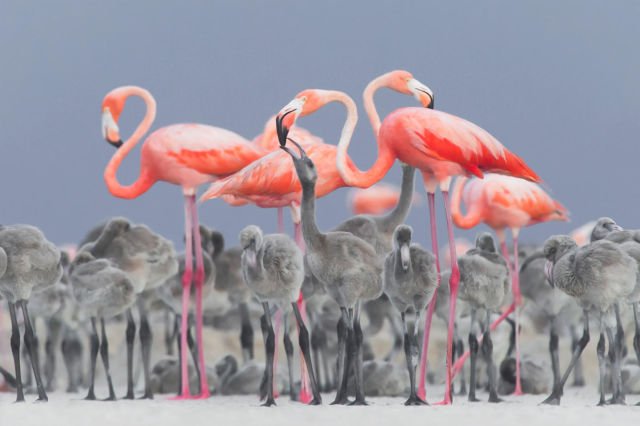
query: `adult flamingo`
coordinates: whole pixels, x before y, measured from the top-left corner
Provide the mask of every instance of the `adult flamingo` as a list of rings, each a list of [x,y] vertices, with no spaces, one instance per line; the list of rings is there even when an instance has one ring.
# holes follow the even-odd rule
[[[238,172],[224,179],[212,183],[209,188],[201,197],[200,201],[231,195],[240,199],[248,200],[261,207],[292,207],[297,241],[301,241],[299,210],[302,194],[302,189],[295,170],[288,154],[280,150],[272,152]],[[299,143],[316,166],[318,173],[315,195],[319,198],[341,187],[348,186],[337,167],[337,159],[340,149],[334,145],[322,143],[318,138],[310,138],[299,132],[300,127],[292,128],[294,118],[290,113],[296,111],[291,107],[305,104],[304,115],[310,114],[328,103],[337,102],[341,103],[346,107],[350,119],[343,128],[343,135],[347,133],[352,134],[358,119],[356,103],[344,92],[329,90],[309,89],[301,92],[288,104],[280,112],[276,117],[278,138],[283,140],[289,137]],[[397,70],[374,79],[367,87],[387,87],[400,93],[412,95],[411,87],[426,87],[414,79],[408,71]],[[370,121],[376,135],[380,126],[380,119],[376,116],[369,115]],[[352,161],[347,157],[343,162],[347,168],[356,169]],[[266,126],[264,134],[273,137]],[[372,181],[360,187],[368,187],[377,181]],[[423,98],[418,99],[427,107]],[[269,141],[265,146],[273,147]]]
[[[116,175],[119,167],[124,159],[150,129],[156,114],[156,101],[146,89],[135,86],[123,86],[113,90],[106,95],[102,104],[102,126],[103,138],[118,149],[104,170],[104,178],[108,189],[113,196],[128,199],[136,198],[145,193],[159,180],[181,186],[184,197],[185,219],[186,268],[182,278],[183,290],[183,312],[188,312],[190,290],[193,280],[196,291],[196,329],[200,365],[205,366],[202,335],[202,289],[204,278],[204,269],[195,196],[198,186],[235,172],[247,164],[261,157],[266,153],[265,149],[228,130],[200,124],[178,124],[160,128],[147,137],[142,147],[140,174],[135,182],[125,186],[119,182]],[[123,143],[120,136],[118,121],[127,99],[132,96],[141,97],[146,106],[145,116],[128,140]],[[187,360],[187,315],[183,315],[181,324],[182,352],[182,399],[191,398],[188,381]],[[201,374],[200,398],[209,397],[209,391],[206,374]],[[193,272],[193,246],[195,250],[196,268]]]
[[[518,238],[520,228],[538,223],[552,221],[568,221],[568,211],[536,184],[522,179],[496,174],[488,174],[482,179],[471,179],[466,186],[467,178],[462,176],[455,183],[452,195],[451,211],[454,224],[463,229],[470,229],[483,222],[495,231],[498,237],[503,255],[508,264],[511,264],[506,243],[505,230],[510,229],[512,233],[514,257],[511,270],[512,288],[514,299],[516,331],[516,374],[515,395],[522,395],[520,371],[519,312],[518,307],[522,298],[519,285]],[[462,214],[460,205],[463,199],[467,209],[467,215]]]
[[[356,108],[347,106],[347,116],[337,151],[337,168],[346,185],[358,187],[368,187],[381,179],[391,167],[396,158],[420,170],[428,193],[431,224],[432,246],[439,272],[435,215],[435,190],[439,186],[443,195],[451,256],[455,260],[453,228],[449,211],[449,188],[452,177],[458,175],[475,175],[482,178],[484,171],[492,171],[524,178],[533,181],[540,181],[539,177],[516,155],[509,151],[489,133],[476,125],[461,118],[433,109],[434,99],[432,91],[407,73],[398,79],[392,72],[373,80],[366,88],[364,94],[364,105],[377,137],[378,157],[369,170],[361,171],[350,162],[347,152],[357,119]],[[393,112],[381,123],[372,97],[380,87],[390,87],[402,93],[414,95],[426,108],[401,108]],[[311,114],[325,104],[304,91],[288,104],[279,116],[284,137],[299,117]],[[451,404],[451,362],[455,307],[459,283],[458,261],[453,261],[450,282],[450,320],[447,335],[446,385],[447,389],[443,403]],[[427,345],[423,345],[421,362],[420,393],[424,396],[424,381],[426,366],[426,351]],[[434,310],[430,307],[425,326],[430,327],[430,315]],[[428,338],[428,327],[424,335]]]
[[[371,215],[380,215],[385,213],[393,208],[397,205],[400,198],[400,189],[398,186],[385,183],[378,183],[366,189],[359,188],[351,190],[348,196],[347,203],[354,215],[366,214]],[[419,196],[415,193],[411,204],[419,203]]]

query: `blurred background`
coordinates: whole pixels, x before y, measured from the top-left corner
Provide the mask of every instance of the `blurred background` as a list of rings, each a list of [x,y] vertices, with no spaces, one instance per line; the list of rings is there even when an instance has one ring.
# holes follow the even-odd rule
[[[170,237],[182,248],[183,210],[180,189],[159,183],[138,200],[121,200],[110,197],[101,174],[114,151],[100,136],[100,107],[103,96],[116,85],[135,84],[149,89],[159,104],[153,129],[173,123],[198,122],[228,128],[250,139],[262,131],[265,121],[303,88],[320,88],[345,90],[359,102],[366,83],[383,72],[404,67],[435,91],[437,108],[471,120],[491,132],[510,149],[524,158],[543,178],[554,196],[570,208],[573,223],[544,224],[523,232],[523,240],[542,241],[551,233],[565,232],[602,214],[614,217],[622,226],[637,227],[638,135],[640,131],[640,56],[638,52],[640,3],[631,1],[611,3],[591,1],[486,2],[386,1],[351,2],[249,1],[185,1],[177,2],[83,1],[31,2],[3,0],[0,10],[0,132],[3,152],[0,158],[4,199],[0,206],[0,222],[37,224],[56,243],[77,242],[91,226],[112,215],[124,215]],[[251,222],[275,232],[276,211],[246,207],[232,208],[218,200],[201,205],[201,221],[221,230],[233,245],[240,229]],[[341,105],[331,105],[299,124],[335,144],[345,117]],[[361,169],[370,167],[376,155],[374,137],[363,112],[349,153]],[[345,188],[319,201],[319,223],[326,230],[347,217]],[[144,114],[142,101],[130,100],[120,122],[123,136],[128,136]],[[415,100],[384,90],[376,99],[382,116],[396,108],[415,104]],[[426,203],[419,205],[408,218],[419,241],[427,243]],[[139,169],[139,149],[123,163],[119,176],[126,183],[134,181]],[[396,165],[384,180],[399,184],[400,168]],[[445,230],[440,209],[441,242]],[[424,192],[419,179],[415,187]]]

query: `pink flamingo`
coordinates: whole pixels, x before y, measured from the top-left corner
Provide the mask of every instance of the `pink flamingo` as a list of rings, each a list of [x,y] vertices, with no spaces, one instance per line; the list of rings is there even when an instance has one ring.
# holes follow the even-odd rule
[[[420,170],[428,193],[431,222],[432,247],[439,268],[435,215],[435,191],[439,184],[443,195],[451,255],[453,261],[450,282],[451,299],[450,306],[450,319],[447,336],[446,384],[447,388],[443,404],[451,404],[451,358],[455,310],[459,281],[459,270],[455,259],[453,230],[449,209],[449,188],[452,176],[473,174],[482,177],[484,171],[492,171],[520,177],[539,182],[539,177],[517,156],[509,151],[489,133],[471,122],[444,112],[433,110],[433,92],[408,73],[398,78],[390,73],[371,82],[365,90],[364,105],[377,137],[378,157],[370,169],[364,172],[356,168],[350,161],[347,153],[357,118],[355,107],[347,109],[347,117],[338,146],[337,167],[346,185],[358,187],[369,187],[384,176],[396,158]],[[401,108],[391,113],[381,124],[372,96],[381,87],[390,87],[402,93],[413,94],[426,108]],[[281,118],[284,136],[299,117],[315,112],[323,104],[303,92],[284,109]],[[421,386],[424,390],[427,345],[423,345],[421,364]],[[430,316],[426,321],[426,326],[430,327]]]
[[[129,199],[136,198],[148,191],[156,182],[162,181],[180,186],[184,195],[185,219],[186,270],[182,278],[183,290],[183,312],[188,312],[190,290],[193,280],[196,291],[196,331],[199,353],[199,364],[205,368],[202,334],[202,288],[204,277],[204,270],[195,195],[199,186],[235,172],[265,154],[265,149],[256,144],[252,144],[237,134],[224,129],[200,124],[178,124],[160,128],[147,137],[142,147],[140,174],[136,181],[129,185],[121,185],[116,176],[117,170],[124,159],[150,129],[156,114],[156,101],[147,90],[134,86],[125,86],[114,89],[105,96],[102,105],[102,127],[103,137],[118,150],[108,164],[104,172],[104,178],[108,189],[113,196]],[[138,96],[145,102],[146,110],[144,118],[127,141],[123,143],[119,135],[118,120],[129,96]],[[179,399],[191,398],[188,381],[187,364],[187,315],[182,316],[182,395]],[[207,398],[209,394],[206,374],[201,374],[200,398]],[[192,247],[195,247],[196,271],[192,270],[193,260]]]
[[[511,271],[515,310],[516,336],[516,378],[515,395],[522,395],[522,391],[520,375],[519,308],[522,298],[519,285],[518,245],[518,237],[520,228],[538,223],[553,221],[568,221],[568,212],[560,203],[552,198],[537,184],[521,179],[508,176],[493,174],[488,174],[482,179],[471,179],[466,186],[467,178],[463,177],[458,179],[453,189],[451,209],[453,221],[459,228],[470,229],[483,222],[493,229],[498,237],[503,255],[509,265],[509,254],[506,243],[505,229],[511,229],[513,242],[514,259]],[[460,204],[463,199],[467,207],[467,214],[463,215],[460,210]]]
[[[362,189],[363,188],[352,189],[348,195],[347,202],[351,210],[354,215],[366,214],[373,215],[380,215],[390,210],[397,205],[400,195],[400,189],[398,186],[385,183],[378,183],[368,188]],[[420,200],[419,195],[415,193],[411,204],[415,205]]]

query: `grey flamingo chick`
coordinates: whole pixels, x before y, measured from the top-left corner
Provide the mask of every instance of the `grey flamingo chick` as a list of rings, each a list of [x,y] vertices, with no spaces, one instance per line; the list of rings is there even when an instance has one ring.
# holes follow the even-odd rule
[[[86,400],[96,400],[94,389],[96,362],[99,351],[107,379],[109,394],[107,401],[116,399],[110,371],[108,345],[104,320],[126,311],[136,300],[135,288],[128,275],[114,265],[112,261],[105,259],[96,259],[90,250],[81,250],[72,262],[70,269],[70,278],[73,296],[82,310],[91,318],[91,341],[90,358],[91,362],[90,385]],[[101,338],[98,337],[97,320],[100,320]]]
[[[211,243],[209,249],[209,253],[215,265],[215,290],[219,293],[225,294],[231,306],[237,306],[240,314],[241,322],[240,343],[241,343],[243,363],[254,358],[254,332],[251,320],[250,309],[249,305],[251,293],[244,280],[242,275],[241,262],[242,249],[238,246],[225,248],[225,241],[223,236],[219,231],[213,230],[209,230]]]
[[[632,230],[626,230],[621,227],[612,219],[607,217],[603,217],[598,220],[594,226],[591,235],[591,241],[596,241],[604,239],[612,242],[616,244],[635,261],[637,266],[635,287],[631,293],[625,297],[624,301],[632,306],[636,332],[633,340],[633,344],[637,359],[640,360],[640,319],[638,310],[640,305],[640,231]],[[625,341],[624,331],[621,325],[620,315],[618,306],[616,304],[615,309],[617,324],[616,336],[615,344],[611,344],[609,349],[614,361],[613,367],[614,391],[614,402],[624,403],[624,395],[621,372]]]
[[[0,226],[0,295],[7,300],[11,319],[12,330],[11,339],[11,347],[14,360],[17,389],[17,401],[24,401],[24,396],[20,363],[20,333],[17,320],[16,307],[21,308],[25,326],[24,341],[27,348],[36,382],[38,394],[38,401],[48,401],[41,377],[37,351],[37,338],[27,305],[32,294],[44,290],[58,282],[62,275],[61,255],[59,249],[46,239],[40,230],[34,227],[26,225],[12,225],[10,226]]]
[[[578,339],[575,327],[581,321],[582,311],[574,299],[557,288],[550,285],[545,275],[545,268],[546,258],[541,248],[528,255],[521,263],[520,272],[520,283],[522,294],[526,302],[523,310],[526,316],[530,318],[533,325],[539,332],[545,331],[549,333],[549,349],[554,386],[560,382],[560,368],[558,351],[559,337],[561,333],[570,334],[572,341],[572,350],[577,345]],[[574,372],[574,385],[584,385],[581,361],[577,360]]]
[[[607,326],[605,317],[612,307],[631,293],[635,287],[637,266],[634,260],[612,242],[604,240],[591,243],[580,248],[570,236],[561,235],[549,238],[544,245],[544,255],[547,260],[546,273],[550,283],[562,291],[575,298],[584,311],[584,330],[581,338],[573,352],[571,361],[559,383],[555,385],[550,395],[543,403],[556,405],[560,403],[564,387],[569,375],[590,339],[589,330],[589,311],[593,310],[600,315],[600,337],[597,348],[597,352],[600,370],[600,404],[604,404],[604,376],[605,370],[604,343],[604,329],[606,328],[610,342],[614,341],[610,327]]]
[[[308,265],[312,273],[323,285],[328,294],[337,302],[341,310],[341,318],[338,324],[338,334],[339,346],[338,355],[339,363],[338,376],[342,380],[333,404],[344,404],[348,402],[347,389],[350,364],[354,361],[355,381],[356,387],[354,405],[366,405],[363,383],[363,365],[362,350],[363,336],[360,324],[360,303],[378,298],[382,293],[382,260],[372,245],[348,232],[333,232],[323,233],[318,229],[315,218],[315,186],[317,179],[317,172],[312,161],[298,144],[292,141],[298,148],[300,155],[296,155],[292,150],[285,146],[286,140],[280,140],[281,146],[292,158],[302,189],[302,199],[301,210],[303,235],[307,250],[306,256]],[[345,353],[347,348],[348,341],[349,353]]]
[[[410,396],[404,405],[426,405],[426,402],[419,398],[416,393],[416,368],[420,350],[417,338],[418,329],[421,316],[427,305],[432,299],[437,287],[437,274],[434,255],[416,244],[411,244],[412,234],[412,228],[406,225],[400,225],[395,230],[393,235],[394,249],[386,256],[384,268],[384,290],[391,302],[401,314],[404,331],[404,345],[407,368],[410,380]],[[406,316],[413,310],[415,318],[413,325],[413,332],[410,334]]]
[[[480,233],[476,239],[476,246],[458,259],[461,276],[459,297],[469,305],[471,314],[469,337],[470,363],[469,401],[478,401],[475,395],[476,387],[476,360],[479,347],[475,332],[476,316],[478,310],[483,310],[485,314],[485,320],[482,328],[484,332],[482,343],[482,354],[487,365],[489,382],[489,402],[501,402],[497,394],[497,372],[493,357],[493,345],[490,334],[490,315],[501,307],[505,298],[509,291],[510,282],[508,266],[503,257],[498,253],[492,236],[488,233]]]
[[[402,178],[400,196],[396,205],[391,211],[384,215],[379,215],[362,214],[351,217],[337,226],[332,230],[339,232],[348,232],[364,240],[373,246],[379,256],[384,260],[385,256],[392,250],[393,233],[398,226],[404,223],[410,211],[414,197],[414,186],[415,168],[402,163]],[[369,322],[365,334],[369,336],[377,334],[384,324],[385,319],[388,319],[393,335],[393,346],[390,352],[385,356],[385,360],[391,360],[402,346],[403,336],[402,328],[388,299],[384,295],[378,299],[367,302],[363,305],[363,309],[369,318]]]
[[[91,253],[97,258],[111,259],[115,266],[130,276],[135,291],[138,296],[144,291],[158,287],[177,272],[178,266],[177,257],[172,243],[144,225],[133,225],[125,218],[117,217],[107,221],[97,239],[89,243]],[[150,385],[150,374],[152,334],[147,314],[147,310],[142,297],[137,303],[140,319],[140,329],[139,333],[143,364],[145,384],[145,390],[142,398],[153,398]],[[127,318],[126,338],[127,344],[127,374],[128,374],[126,399],[134,399],[133,382],[133,350],[136,328],[132,310],[128,309],[126,314]],[[94,229],[84,240],[90,239],[95,233]]]
[[[299,330],[299,344],[309,372],[313,396],[310,405],[321,405],[321,399],[311,359],[309,335],[296,302],[304,279],[304,266],[302,253],[293,240],[284,234],[263,235],[261,229],[252,225],[242,229],[239,237],[242,250],[242,270],[245,282],[254,295],[262,304],[264,312],[261,322],[266,351],[267,397],[264,406],[275,405],[273,390],[273,367],[275,348],[275,336],[271,319],[271,304],[284,310],[287,304],[291,304]],[[289,369],[290,378],[292,378],[293,360],[293,348],[289,336],[287,314],[284,318],[284,340]],[[291,395],[294,400],[293,380],[290,380]]]

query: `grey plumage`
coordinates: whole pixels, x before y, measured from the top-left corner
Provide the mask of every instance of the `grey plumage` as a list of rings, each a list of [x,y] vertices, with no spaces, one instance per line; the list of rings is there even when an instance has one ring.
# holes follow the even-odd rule
[[[96,259],[90,252],[80,251],[73,261],[70,270],[70,277],[73,297],[87,316],[107,319],[126,311],[135,301],[135,292],[133,284],[127,274],[115,266],[113,262],[107,259]]]
[[[386,257],[384,271],[384,290],[400,313],[413,309],[416,313],[420,313],[431,300],[437,287],[437,275],[435,263],[435,255],[423,249],[419,244],[411,244],[412,228],[406,225],[399,225],[393,233],[394,248]]]
[[[0,226],[0,247],[5,254],[0,253],[0,273],[4,268],[4,272],[0,278],[0,294],[11,303],[29,299],[32,292],[42,291],[58,282],[62,275],[61,255],[59,249],[45,238],[40,229],[27,225],[11,225],[9,226]]]
[[[39,229],[28,225],[12,225],[10,226],[0,226],[0,285],[0,295],[7,300],[12,327],[11,346],[14,362],[17,387],[17,401],[24,401],[20,360],[20,333],[17,320],[16,308],[21,308],[25,326],[24,340],[35,377],[38,393],[38,400],[44,401],[48,399],[41,379],[37,348],[37,339],[27,305],[32,293],[43,291],[52,286],[60,280],[63,272],[60,252],[53,244],[48,241]]]
[[[620,375],[620,364],[623,347],[622,339],[614,337],[611,329],[603,318],[611,309],[615,308],[619,336],[622,332],[617,303],[628,296],[635,288],[637,267],[635,261],[613,242],[604,240],[596,241],[579,248],[570,236],[559,235],[550,237],[545,243],[543,252],[547,261],[546,272],[550,283],[574,298],[584,310],[584,328],[583,335],[574,351],[570,364],[560,383],[556,384],[551,394],[543,403],[559,404],[568,373],[572,370],[589,340],[589,326],[588,319],[590,309],[600,314],[601,328],[597,351],[600,370],[600,404],[604,404],[604,378],[605,374],[604,333],[606,331],[610,345],[614,348],[612,352],[614,360],[614,403],[624,403],[624,398]]]
[[[574,240],[567,236],[554,236],[547,240],[544,247],[545,257],[553,263],[553,269],[550,277],[553,285],[576,299],[583,309],[599,312],[607,312],[615,303],[629,295],[635,286],[637,267],[635,261],[615,244],[605,240],[597,241],[582,247],[578,247]]]
[[[309,374],[313,396],[312,404],[320,404],[321,399],[311,358],[309,336],[296,302],[304,279],[304,266],[302,253],[291,238],[282,234],[264,235],[259,227],[250,224],[240,232],[239,239],[243,251],[241,259],[242,271],[245,282],[254,295],[262,304],[264,312],[261,325],[265,342],[266,356],[266,375],[267,395],[266,406],[275,405],[273,393],[273,382],[274,378],[273,365],[275,349],[275,336],[271,322],[271,304],[285,308],[288,302],[291,305],[298,325],[300,346]],[[284,315],[284,341],[289,369],[290,383],[293,383],[293,347],[289,338],[288,315]],[[293,386],[289,386],[291,398],[295,399]]]
[[[97,258],[109,259],[119,269],[126,273],[133,285],[136,294],[141,294],[145,291],[158,287],[177,272],[178,268],[177,257],[172,243],[144,225],[134,225],[128,219],[121,217],[116,217],[111,219],[102,226],[102,231],[98,234],[96,229],[92,230],[85,239],[85,242],[98,235],[96,239],[85,243],[81,249],[90,253]],[[152,340],[152,334],[146,311],[145,298],[139,298],[137,307],[140,314],[140,337],[142,352],[145,382],[144,398],[153,398],[150,386],[150,356]],[[130,308],[127,312],[127,366],[128,374],[126,399],[133,399],[132,360],[136,325]]]
[[[362,331],[360,327],[359,302],[375,299],[382,293],[382,262],[375,249],[371,244],[347,232],[335,232],[321,233],[317,226],[315,216],[315,186],[317,179],[317,173],[313,162],[299,145],[292,141],[298,149],[300,156],[296,155],[292,150],[285,146],[286,140],[281,140],[281,146],[291,155],[302,189],[302,200],[301,211],[303,236],[307,249],[307,262],[313,275],[322,283],[328,294],[341,306],[341,318],[339,326],[339,373],[342,379],[335,402],[343,404],[347,402],[348,365],[355,359],[356,396],[354,403],[361,405],[366,404],[363,390],[362,347]],[[350,354],[345,353],[347,341],[350,340]]]
[[[503,257],[497,252],[493,238],[489,233],[481,233],[476,240],[476,247],[471,249],[458,259],[461,277],[460,282],[459,298],[477,309],[496,310],[503,304],[503,300],[509,291],[510,282],[507,264]]]
[[[545,332],[549,334],[549,347],[554,384],[559,384],[560,378],[558,347],[558,337],[562,334],[570,335],[572,339],[572,347],[576,345],[578,339],[576,327],[579,326],[582,316],[582,312],[575,299],[571,297],[557,288],[550,285],[545,276],[545,269],[546,259],[541,248],[530,252],[521,264],[519,275],[521,292],[525,300],[525,304],[523,310],[525,314],[539,333]],[[582,373],[582,364],[578,360],[574,373],[574,385],[584,385],[584,380]]]
[[[471,311],[471,321],[469,341],[471,356],[470,365],[471,369],[469,399],[471,401],[478,401],[475,397],[476,385],[476,358],[479,346],[476,338],[474,326],[476,319],[476,313],[479,309],[485,311],[483,346],[482,352],[488,369],[490,402],[499,402],[500,400],[497,395],[497,373],[492,354],[492,344],[490,334],[490,314],[501,306],[509,290],[510,283],[508,266],[504,258],[498,253],[492,236],[488,233],[482,233],[477,236],[475,248],[471,249],[458,259],[460,271],[460,282],[459,299],[468,303]]]
[[[95,257],[111,259],[117,267],[129,275],[137,293],[159,286],[176,273],[178,268],[177,256],[172,243],[168,240],[151,230],[145,225],[131,224],[127,218],[117,217],[108,221],[103,227],[102,231],[95,240],[88,242],[89,249]],[[94,230],[89,235],[95,235]],[[90,236],[85,237],[86,241]]]
[[[242,230],[239,238],[243,251],[241,259],[242,271],[246,284],[260,302],[269,302],[283,307],[292,302],[296,302],[304,277],[304,270],[302,253],[291,238],[283,234],[263,235],[262,231],[256,226],[251,225]]]
[[[437,287],[437,276],[435,256],[418,245],[411,243],[412,233],[412,228],[406,225],[398,225],[393,234],[393,250],[386,256],[384,271],[384,290],[393,304],[400,313],[404,328],[405,351],[407,367],[410,380],[410,396],[405,405],[426,404],[416,395],[415,371],[419,354],[419,345],[417,341],[417,333],[419,320],[423,311],[432,299]],[[413,333],[409,333],[406,316],[410,311],[414,311],[415,317],[413,328]]]

